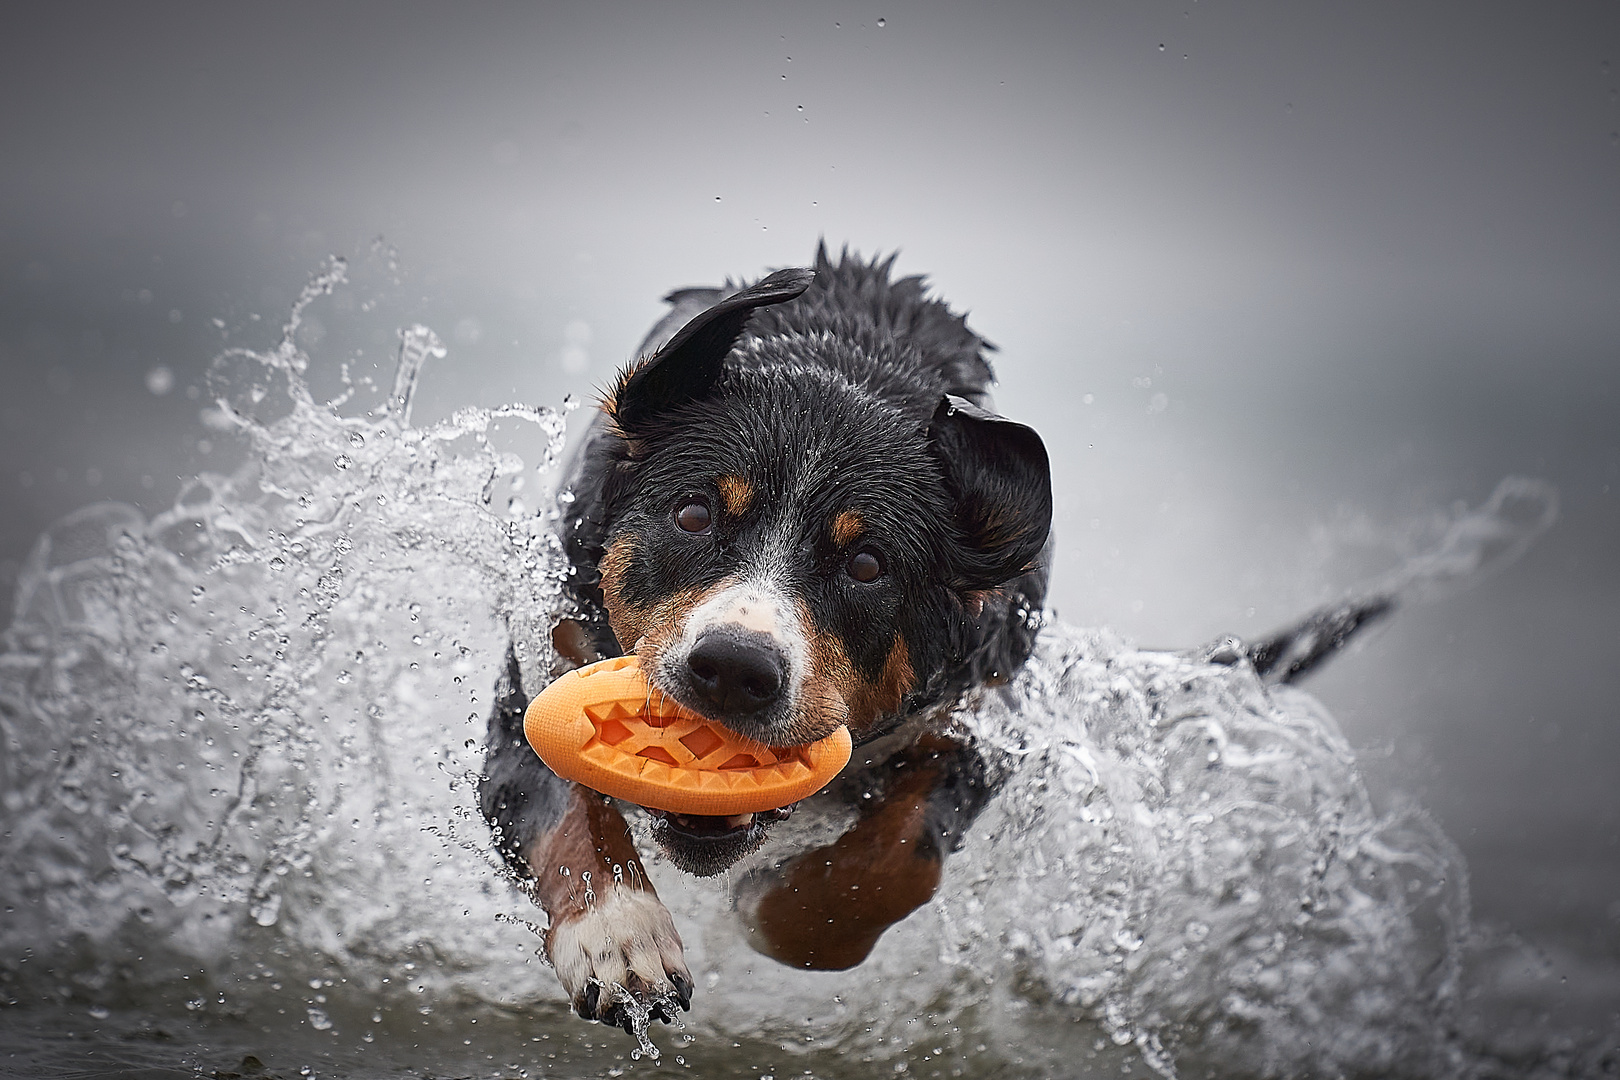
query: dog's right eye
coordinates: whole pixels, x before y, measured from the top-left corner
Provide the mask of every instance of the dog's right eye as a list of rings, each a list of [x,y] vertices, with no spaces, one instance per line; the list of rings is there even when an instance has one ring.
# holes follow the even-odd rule
[[[687,502],[676,511],[674,521],[681,530],[693,534],[700,534],[708,531],[712,522],[711,512],[706,500],[694,499]]]

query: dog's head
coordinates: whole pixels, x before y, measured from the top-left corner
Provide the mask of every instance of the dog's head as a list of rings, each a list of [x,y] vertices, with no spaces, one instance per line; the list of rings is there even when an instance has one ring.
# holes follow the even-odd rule
[[[870,355],[885,345],[830,333],[753,336],[734,349],[753,310],[797,297],[813,282],[811,271],[786,269],[724,300],[693,319],[660,350],[626,370],[602,407],[618,440],[604,492],[608,524],[599,570],[605,607],[618,642],[639,655],[651,681],[686,707],[773,747],[807,743],[848,724],[857,739],[905,713],[907,703],[961,660],[988,595],[1029,569],[1048,536],[1051,512],[1049,466],[1042,442],[1032,429],[995,416],[906,374],[894,356]],[[697,873],[721,869],[763,839],[762,820],[703,822],[664,816],[661,837],[678,862]]]

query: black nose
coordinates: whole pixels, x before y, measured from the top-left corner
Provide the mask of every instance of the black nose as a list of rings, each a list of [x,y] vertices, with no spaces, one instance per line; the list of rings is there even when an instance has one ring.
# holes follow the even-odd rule
[[[784,679],[784,659],[767,635],[750,631],[719,629],[707,632],[697,641],[687,660],[689,683],[694,693],[714,714],[714,719],[755,714],[773,705],[781,696]]]

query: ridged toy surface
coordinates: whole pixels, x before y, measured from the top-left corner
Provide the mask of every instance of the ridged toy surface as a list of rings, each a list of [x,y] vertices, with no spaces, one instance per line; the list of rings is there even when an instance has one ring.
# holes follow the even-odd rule
[[[678,814],[728,816],[763,811],[785,806],[813,794],[830,782],[848,761],[853,743],[846,726],[817,742],[789,747],[772,747],[747,738],[681,706],[645,681],[635,655],[604,660],[564,674],[531,701],[525,715],[525,734],[538,755],[557,775],[642,806]]]

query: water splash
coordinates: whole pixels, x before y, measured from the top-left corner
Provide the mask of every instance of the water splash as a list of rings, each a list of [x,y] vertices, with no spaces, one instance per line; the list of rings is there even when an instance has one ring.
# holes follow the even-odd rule
[[[1515,562],[1557,521],[1559,502],[1556,488],[1544,481],[1522,477],[1507,477],[1500,482],[1482,506],[1460,512],[1446,522],[1438,541],[1429,549],[1409,559],[1373,587],[1376,591],[1427,600],[1461,586],[1473,585]]]
[[[465,411],[414,427],[412,403],[424,365],[448,360],[445,346],[424,326],[402,331],[387,391],[308,354],[308,311],[344,287],[348,268],[334,261],[306,286],[273,348],[227,350],[214,365],[210,424],[240,440],[242,467],[193,480],[172,508],[151,518],[112,503],[85,508],[49,529],[24,567],[0,659],[0,997],[183,1023],[234,1021],[348,1050],[346,1072],[362,1076],[391,1034],[417,1066],[432,1049],[447,1063],[477,1034],[518,1070],[543,1038],[579,1070],[620,1061],[628,1045],[590,1042],[536,953],[539,915],[501,875],[475,801],[489,691],[510,636],[532,686],[549,666],[548,630],[564,565],[547,517],[524,510],[518,481],[550,478],[563,438],[563,413],[520,405]],[[1003,789],[950,863],[937,901],[889,932],[856,974],[792,972],[754,955],[732,906],[753,876],[701,881],[680,876],[655,855],[642,814],[632,820],[653,881],[677,918],[699,986],[680,1049],[717,1073],[772,1059],[779,1074],[906,1068],[912,1075],[1467,1075],[1479,1064],[1456,1036],[1468,925],[1467,874],[1453,847],[1417,807],[1375,808],[1335,723],[1308,694],[1263,685],[1248,668],[1135,649],[1110,634],[1051,625],[1019,678],[972,701],[957,722],[990,752]],[[1549,493],[1518,481],[1391,587],[1457,580],[1507,555],[1551,518]],[[806,806],[754,867],[835,835],[839,811]],[[338,391],[325,401],[311,387],[323,368],[342,371]],[[635,1053],[659,1059],[640,1016]]]
[[[496,945],[487,919],[471,918],[465,880],[481,881],[480,908],[498,906],[485,833],[469,799],[479,766],[488,683],[511,625],[522,643],[547,640],[535,630],[554,601],[560,561],[545,521],[494,510],[493,487],[523,470],[523,459],[497,445],[502,423],[528,430],[554,452],[564,417],[530,406],[467,410],[417,429],[406,422],[422,361],[445,353],[432,332],[417,326],[400,335],[399,378],[381,406],[355,416],[314,400],[298,335],[308,307],[344,281],[346,266],[336,260],[306,287],[273,349],[226,351],[212,371],[213,425],[239,435],[246,464],[230,475],[202,474],[186,487],[173,508],[150,519],[111,503],[84,508],[47,531],[24,568],[0,666],[5,820],[9,841],[0,859],[9,912],[0,936],[7,958],[65,949],[84,954],[83,984],[106,984],[110,957],[139,941],[232,978],[259,979],[230,956],[295,942],[301,965],[337,969],[363,983],[422,982],[418,953],[474,958]],[[344,404],[364,389],[346,381]]]

